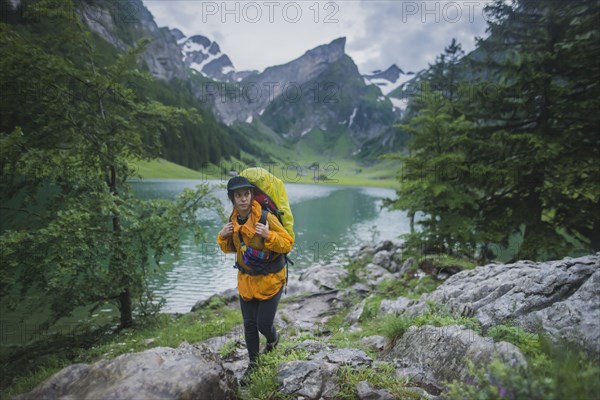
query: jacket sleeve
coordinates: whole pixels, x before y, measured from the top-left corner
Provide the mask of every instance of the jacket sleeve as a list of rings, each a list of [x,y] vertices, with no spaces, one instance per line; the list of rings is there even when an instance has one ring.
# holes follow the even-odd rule
[[[233,243],[233,236],[228,236],[230,237],[223,239],[218,233],[217,235],[217,242],[219,246],[224,253],[235,253],[236,249]]]
[[[269,224],[269,235],[267,239],[265,239],[265,247],[270,250],[279,253],[286,253],[290,252],[294,243],[294,240],[281,224],[275,215],[269,213],[267,220]]]

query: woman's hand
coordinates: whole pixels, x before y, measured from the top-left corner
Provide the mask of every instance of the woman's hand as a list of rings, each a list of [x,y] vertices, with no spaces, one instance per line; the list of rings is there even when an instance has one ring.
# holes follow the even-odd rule
[[[266,239],[268,239],[270,231],[268,221],[264,224],[260,223],[260,222],[256,224],[255,229],[256,234]]]
[[[219,233],[219,236],[223,239],[225,239],[233,235],[233,224],[234,223],[230,222],[226,224]]]

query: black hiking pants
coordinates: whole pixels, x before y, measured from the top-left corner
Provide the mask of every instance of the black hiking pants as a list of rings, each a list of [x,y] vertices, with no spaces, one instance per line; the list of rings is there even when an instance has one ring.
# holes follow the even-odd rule
[[[283,287],[275,296],[268,300],[258,300],[254,299],[250,301],[244,301],[240,296],[240,304],[244,322],[245,340],[249,356],[250,364],[256,363],[259,353],[259,332],[265,336],[268,342],[273,343],[276,339],[276,330],[274,324],[274,320],[277,309],[283,291]]]

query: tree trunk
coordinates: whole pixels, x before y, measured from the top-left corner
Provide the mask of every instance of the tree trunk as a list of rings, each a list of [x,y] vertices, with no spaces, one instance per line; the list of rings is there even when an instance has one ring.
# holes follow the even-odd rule
[[[536,190],[542,180],[537,177],[533,180],[531,180],[532,186],[524,204],[524,207],[527,212],[527,217],[524,222],[525,226],[525,231],[523,237],[523,241],[518,252],[518,256],[520,259],[537,260],[539,253],[540,240],[544,236],[541,228],[542,220],[542,202],[539,195]]]
[[[600,221],[596,218],[593,223],[591,232],[590,237],[590,249],[591,253],[595,253],[600,251]]]
[[[119,296],[120,323],[120,329],[129,328],[133,326],[132,305],[132,301],[130,291],[127,287]]]
[[[111,269],[116,272],[117,276],[125,278],[123,271],[125,260],[125,254],[122,249],[121,230],[121,226],[119,214],[115,213],[112,218],[113,232],[115,240],[111,256]],[[128,282],[124,281],[123,284],[124,289],[119,295],[120,329],[129,328],[133,326],[132,303],[130,288],[128,286]],[[115,166],[111,165],[110,167],[109,182],[108,182],[111,194],[114,196],[118,196],[117,181],[117,174]]]

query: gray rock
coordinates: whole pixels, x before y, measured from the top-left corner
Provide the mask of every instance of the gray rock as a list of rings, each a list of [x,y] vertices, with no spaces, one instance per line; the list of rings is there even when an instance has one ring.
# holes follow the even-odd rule
[[[357,282],[351,286],[352,292],[362,294],[370,292],[370,288],[365,284],[361,282]]]
[[[213,295],[205,299],[199,301],[192,307],[191,312],[195,312],[199,310],[208,306],[212,300],[222,299],[225,304],[231,304],[238,301],[239,297],[238,293],[237,288],[231,288],[221,292]]]
[[[557,302],[546,308],[538,311],[534,311],[521,319],[523,325],[535,329],[540,326],[553,337],[573,341],[586,348],[600,355],[600,270],[598,270],[571,296],[563,301]]]
[[[362,344],[371,349],[380,352],[384,350],[386,345],[387,345],[387,340],[385,337],[378,335],[373,335],[375,336],[370,336],[362,338],[361,340]]]
[[[567,258],[557,261],[537,263],[529,261],[520,261],[513,264],[501,265],[491,264],[464,271],[452,276],[433,292],[422,296],[419,302],[409,307],[408,313],[417,314],[425,310],[427,301],[447,305],[449,309],[464,315],[474,315],[485,328],[502,323],[510,322],[527,329],[535,329],[539,325],[554,339],[566,339],[583,345],[588,351],[600,354],[600,291],[599,287],[600,253],[578,258]]]
[[[329,265],[327,266],[316,266],[308,269],[302,273],[299,280],[304,281],[311,282],[321,290],[330,290],[337,289],[344,278],[348,276],[348,272],[341,267],[333,265]]]
[[[367,364],[371,364],[372,360],[364,351],[352,348],[337,348],[322,354],[324,359],[331,363],[342,365],[349,365],[354,367]],[[319,358],[315,355],[315,359]]]
[[[391,263],[391,259],[392,253],[386,250],[382,250],[378,252],[373,256],[372,263],[380,266],[388,270],[389,271]],[[391,271],[389,272],[393,272],[395,271]]]
[[[430,394],[425,390],[421,388],[417,387],[404,387],[405,390],[417,393],[422,399],[431,400],[439,399],[439,397]]]
[[[337,299],[338,293],[337,291],[326,292],[316,293],[296,299],[293,303],[287,303],[283,305],[278,313],[283,321],[286,321],[286,328],[289,332],[294,331],[298,334],[305,332],[309,332],[317,336],[325,335],[327,327],[322,324],[329,317],[336,314],[345,305]]]
[[[349,348],[333,349],[327,345],[312,341],[306,341],[296,347],[315,350],[321,348],[322,350],[305,360],[292,361],[279,364],[277,375],[280,391],[285,394],[292,395],[296,398],[303,397],[307,399],[335,399],[339,390],[337,376],[338,369],[343,366],[360,367],[369,367],[373,362],[363,351]]]
[[[379,311],[379,315],[384,315],[389,314],[398,315],[404,312],[410,305],[414,303],[414,301],[410,299],[403,297],[399,297],[395,300],[382,300],[380,304]]]
[[[124,354],[112,360],[102,360],[91,365],[78,364],[65,368],[41,384],[32,391],[16,398],[20,400],[33,399],[54,399],[58,398],[84,400],[111,399],[117,400],[132,399],[156,400],[193,398],[200,399],[235,399],[235,382],[232,375],[224,369],[221,363],[214,354],[203,352],[199,349],[185,344],[177,348],[155,348],[138,353]]]
[[[401,267],[399,272],[403,275],[413,270],[417,270],[417,263],[415,259],[411,257],[410,257],[403,263]]]
[[[306,361],[298,360],[279,364],[277,375],[277,379],[282,393],[298,397],[301,396],[307,399],[314,399],[325,398],[322,393],[327,391],[331,397],[337,390],[332,387],[331,381],[337,380],[337,367],[327,363],[312,361]]]
[[[345,318],[346,322],[351,325],[356,324],[359,320],[364,310],[364,307],[366,303],[367,299],[363,299],[362,301],[355,305]]]
[[[288,350],[301,350],[308,351],[309,353],[314,355],[323,351],[330,351],[331,347],[326,344],[326,343],[318,341],[312,340],[305,340],[301,343],[292,345]],[[309,358],[313,358],[310,355]]]
[[[389,240],[385,240],[375,247],[375,253],[377,253],[383,251],[390,251],[394,248],[394,244],[393,242]]]
[[[395,398],[389,391],[382,389],[377,390],[371,387],[367,381],[362,381],[357,383],[356,387],[357,395],[358,399],[363,400],[394,400]]]
[[[319,292],[320,290],[319,286],[312,281],[300,281],[298,276],[294,278],[290,275],[288,285],[287,292],[286,296],[291,296],[308,294],[315,293]]]
[[[394,275],[393,275],[385,268],[380,266],[373,263],[369,263],[359,272],[359,276],[363,277],[367,282],[368,285],[375,286],[382,282],[384,280],[394,279]]]
[[[517,347],[507,342],[495,342],[489,338],[482,337],[475,332],[460,326],[435,327],[427,325],[419,327],[412,326],[407,331],[396,343],[392,350],[382,358],[386,361],[394,361],[397,365],[408,366],[415,366],[423,370],[425,382],[433,377],[434,383],[463,379],[468,375],[468,360],[472,361],[477,367],[485,366],[495,357],[512,366],[526,366],[525,358]]]

